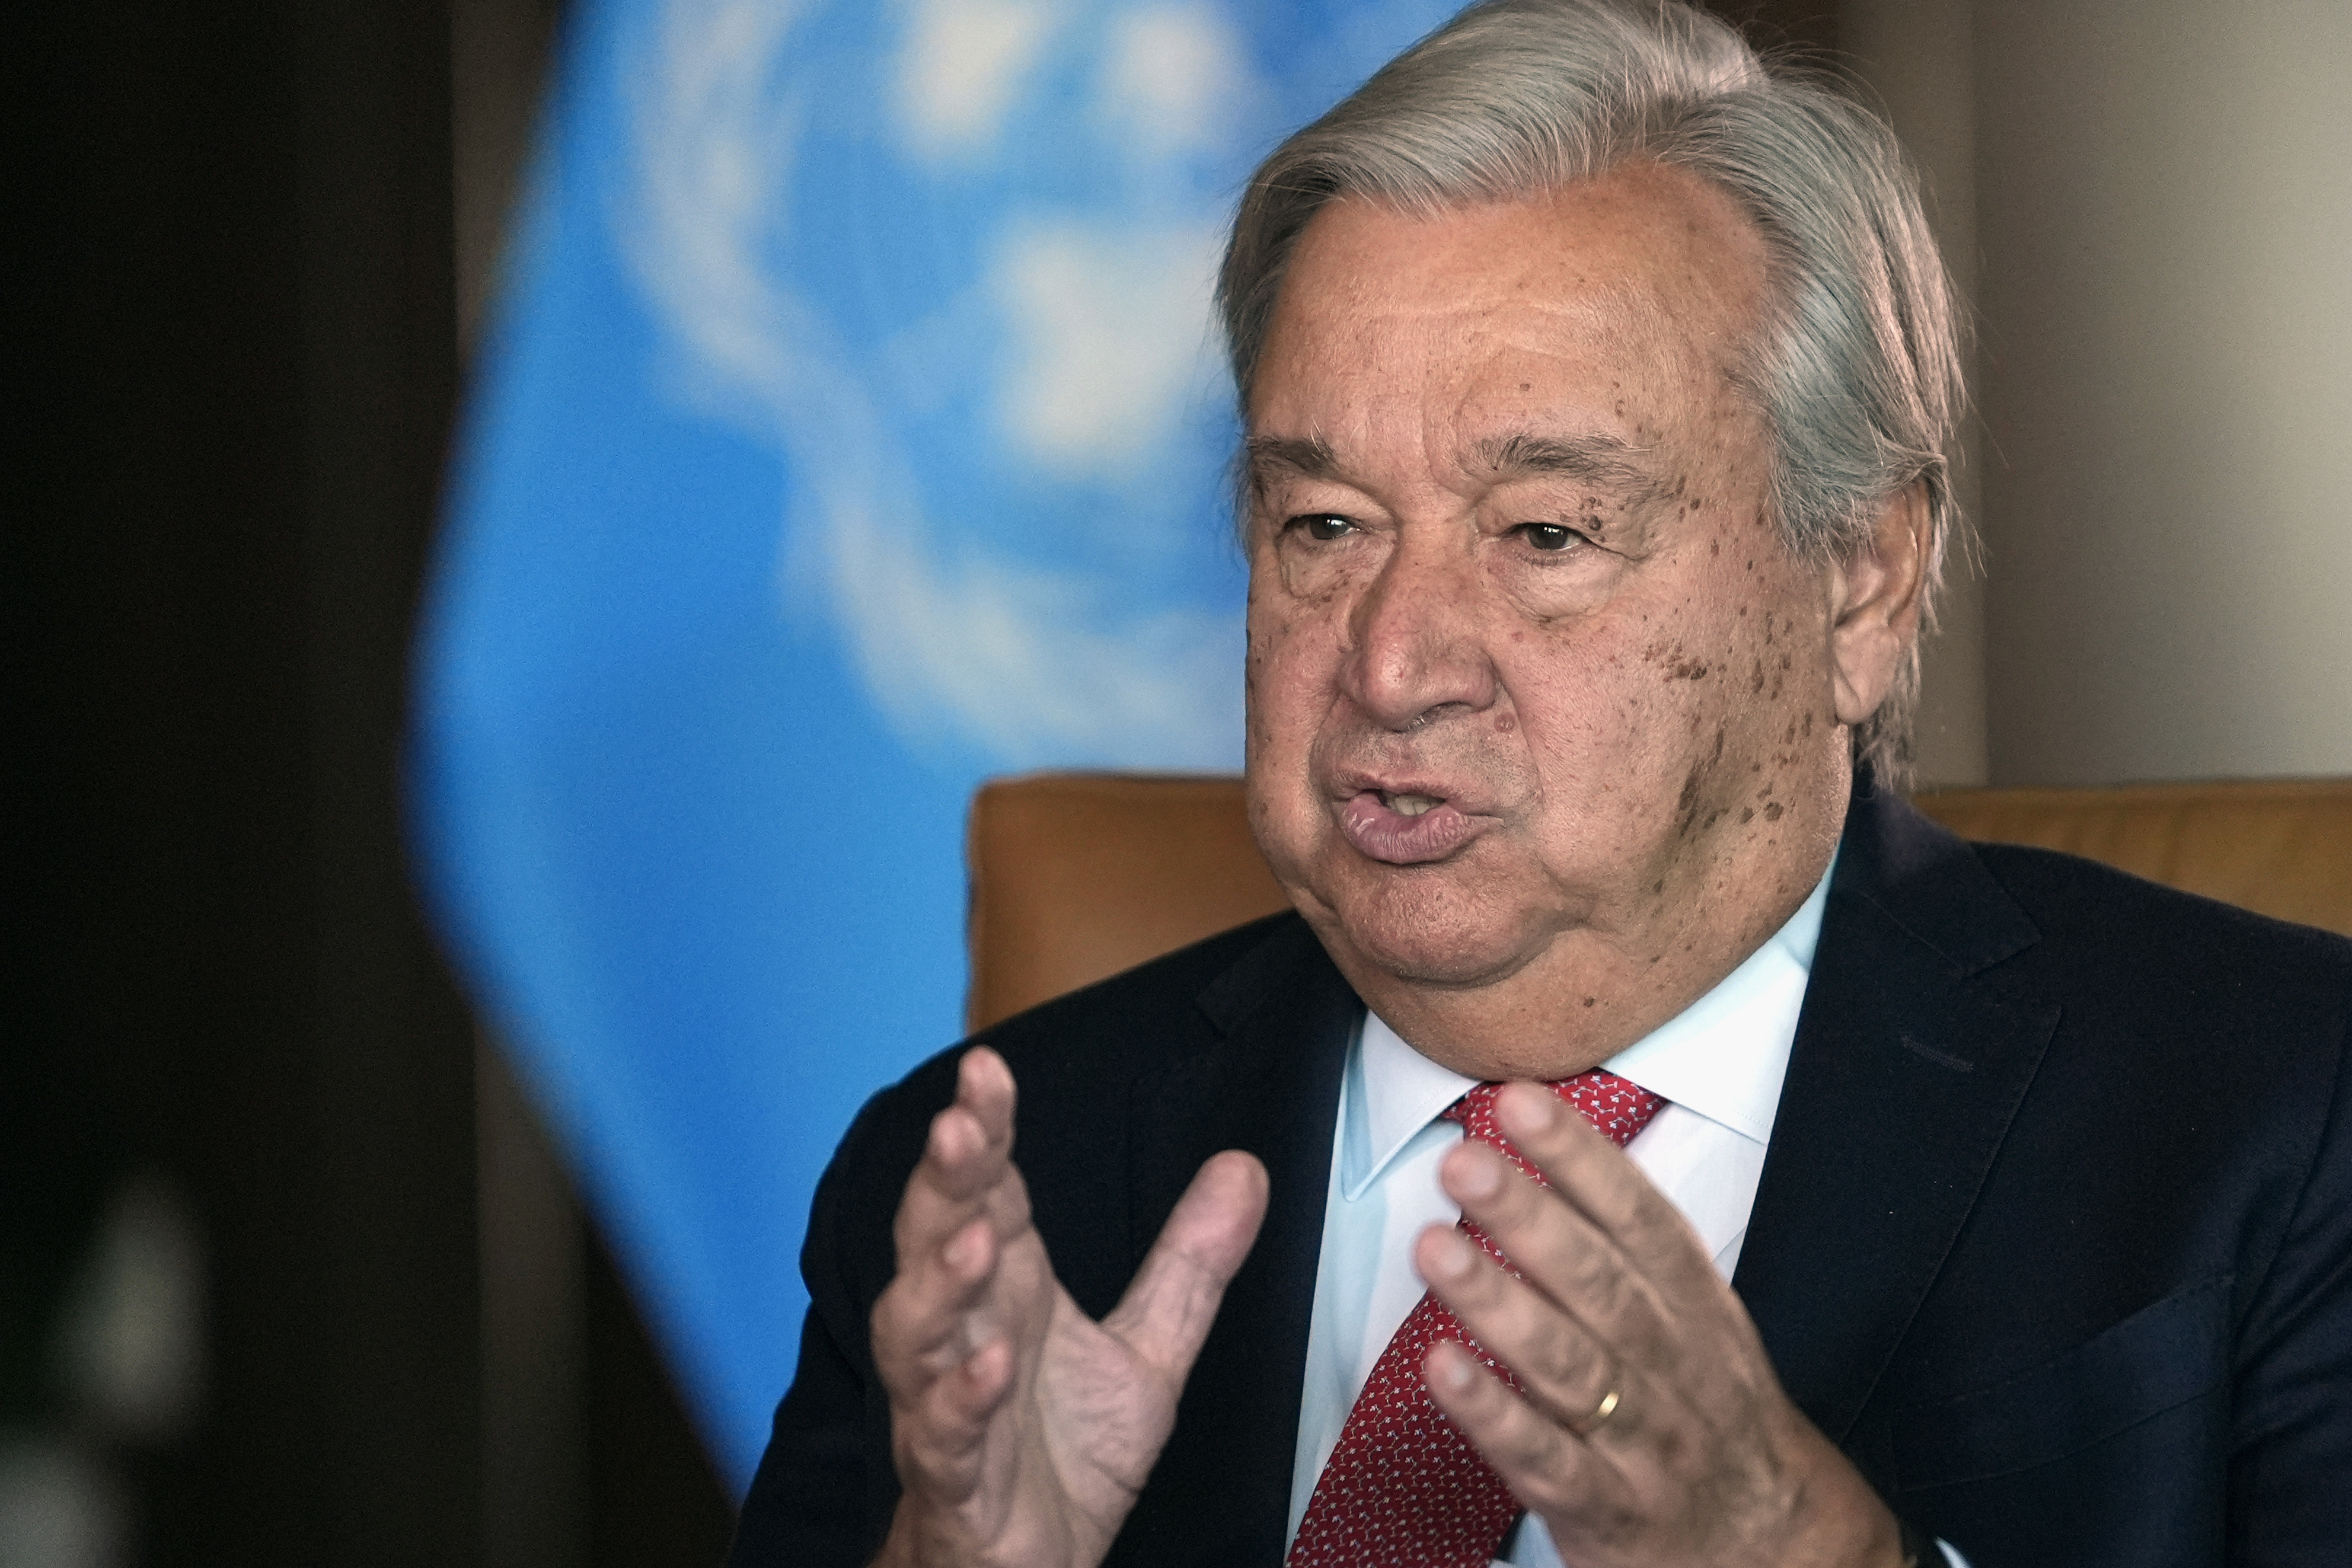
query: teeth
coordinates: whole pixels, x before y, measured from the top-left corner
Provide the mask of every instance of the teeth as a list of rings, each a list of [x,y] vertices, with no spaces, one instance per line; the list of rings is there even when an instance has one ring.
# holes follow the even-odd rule
[[[1383,801],[1391,810],[1409,818],[1417,817],[1429,811],[1442,803],[1441,799],[1418,794],[1401,793],[1397,794],[1383,794]]]

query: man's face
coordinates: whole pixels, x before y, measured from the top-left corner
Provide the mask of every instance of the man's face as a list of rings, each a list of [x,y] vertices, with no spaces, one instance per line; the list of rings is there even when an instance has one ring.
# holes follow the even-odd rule
[[[1420,219],[1359,199],[1330,204],[1311,222],[1290,263],[1247,410],[1253,466],[1248,763],[1253,824],[1271,864],[1360,993],[1425,1052],[1482,1076],[1557,1075],[1603,1059],[1696,998],[1792,912],[1825,865],[1843,815],[1848,735],[1837,719],[1832,624],[1843,579],[1790,557],[1769,509],[1769,428],[1732,376],[1767,295],[1764,246],[1728,198],[1692,175],[1633,164],[1557,193]]]

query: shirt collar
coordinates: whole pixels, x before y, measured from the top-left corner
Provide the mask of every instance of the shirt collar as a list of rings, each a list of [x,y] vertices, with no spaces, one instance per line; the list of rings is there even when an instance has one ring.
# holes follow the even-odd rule
[[[1717,985],[1674,1018],[1603,1064],[1604,1068],[1759,1144],[1768,1143],[1818,938],[1835,856],[1815,887],[1792,916]],[[1440,1113],[1477,1082],[1423,1057],[1375,1014],[1368,1014],[1347,1064],[1340,1173],[1342,1193],[1353,1199]]]
[[[1606,1069],[1761,1145],[1769,1142],[1819,935],[1835,855],[1814,889],[1789,921],[1718,984],[1684,1011],[1603,1064]]]
[[[1451,1071],[1418,1052],[1377,1015],[1368,1013],[1354,1049],[1349,1053],[1345,1087],[1348,1115],[1344,1125],[1340,1179],[1343,1195],[1352,1202],[1432,1121],[1480,1082]]]

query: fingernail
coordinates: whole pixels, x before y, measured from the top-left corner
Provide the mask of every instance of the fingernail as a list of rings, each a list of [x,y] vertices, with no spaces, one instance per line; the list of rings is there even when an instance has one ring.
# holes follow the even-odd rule
[[[1439,1242],[1434,1265],[1435,1270],[1441,1276],[1452,1280],[1461,1279],[1469,1273],[1475,1262],[1475,1248],[1457,1232],[1444,1237]]]
[[[1499,1190],[1501,1179],[1496,1158],[1480,1151],[1471,1151],[1456,1156],[1454,1168],[1454,1184],[1459,1195],[1473,1198],[1489,1197]]]
[[[933,1119],[929,1134],[929,1152],[941,1161],[950,1163],[963,1158],[970,1151],[970,1141],[961,1129],[973,1123],[971,1114],[957,1104],[941,1112]]]
[[[1549,1092],[1533,1092],[1515,1088],[1503,1109],[1507,1120],[1516,1124],[1522,1134],[1538,1134],[1550,1130],[1561,1107],[1557,1095]]]
[[[1473,1374],[1465,1354],[1453,1354],[1432,1358],[1438,1363],[1435,1369],[1439,1378],[1450,1392],[1460,1393],[1469,1386]]]

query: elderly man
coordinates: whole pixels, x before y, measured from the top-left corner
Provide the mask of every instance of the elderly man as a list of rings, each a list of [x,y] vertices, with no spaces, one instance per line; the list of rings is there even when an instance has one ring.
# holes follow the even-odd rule
[[[802,1364],[743,1514],[737,1563],[847,1563],[1805,1564],[2338,1562],[2352,1535],[2352,1160],[2347,1159],[2347,945],[2186,899],[2057,856],[1961,845],[1895,800],[1916,639],[1948,525],[1943,449],[1958,399],[1949,306],[1908,178],[1885,130],[1821,88],[1767,72],[1723,26],[1672,5],[1511,0],[1470,10],[1275,153],[1250,186],[1221,292],[1247,423],[1249,799],[1258,842],[1297,907],[1020,1018],[877,1098],[848,1135],[815,1203]]]

